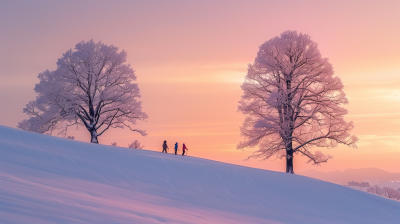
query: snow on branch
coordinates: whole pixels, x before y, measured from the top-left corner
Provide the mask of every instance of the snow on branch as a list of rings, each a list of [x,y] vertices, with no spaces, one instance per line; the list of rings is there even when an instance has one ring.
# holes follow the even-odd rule
[[[353,122],[346,122],[343,117],[349,112],[341,106],[349,103],[343,90],[343,85],[339,77],[335,77],[332,67],[327,58],[322,58],[316,43],[312,41],[309,35],[291,31],[286,31],[279,36],[273,38],[261,45],[254,63],[248,65],[248,71],[245,81],[242,85],[243,94],[239,103],[238,110],[247,116],[240,130],[245,139],[238,144],[237,148],[254,147],[258,145],[259,149],[253,153],[252,157],[267,159],[274,155],[283,158],[292,159],[294,153],[299,153],[309,158],[309,162],[316,164],[327,162],[331,157],[318,151],[311,153],[310,149],[314,147],[332,148],[340,144],[356,147],[357,137],[349,133],[354,127]]]
[[[110,128],[122,128],[126,127],[143,135],[148,134],[143,130],[131,128],[139,120],[145,120],[149,117],[142,109],[138,84],[134,83],[136,76],[130,65],[126,63],[127,53],[112,45],[108,46],[100,42],[96,43],[92,40],[86,42],[82,41],[76,45],[74,50],[69,50],[58,59],[56,70],[52,71],[47,70],[37,75],[40,81],[35,87],[35,91],[38,95],[36,100],[29,102],[23,112],[31,117],[18,123],[18,127],[24,130],[50,134],[57,129],[65,135],[69,126],[76,125],[84,126],[91,134],[91,142],[98,143],[97,138]]]

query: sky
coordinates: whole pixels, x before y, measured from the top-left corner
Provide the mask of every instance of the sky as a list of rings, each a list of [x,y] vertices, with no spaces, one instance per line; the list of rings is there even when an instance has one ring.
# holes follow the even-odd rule
[[[47,69],[54,70],[58,58],[81,41],[93,40],[116,46],[128,53],[128,61],[135,71],[142,97],[144,111],[150,116],[147,122],[139,122],[137,127],[147,130],[149,136],[141,137],[138,133],[123,129],[111,129],[99,137],[99,143],[109,145],[114,142],[123,147],[138,139],[148,150],[161,151],[162,142],[166,140],[172,150],[174,142],[187,144],[189,155],[241,165],[285,172],[285,161],[280,159],[261,161],[255,159],[245,160],[255,149],[236,150],[236,145],[242,140],[239,129],[245,117],[236,111],[242,92],[240,88],[247,71],[247,65],[253,62],[260,45],[288,29],[309,34],[318,45],[323,57],[327,57],[334,68],[335,75],[341,78],[345,86],[344,90],[350,102],[346,107],[350,113],[344,118],[355,123],[353,133],[360,138],[357,149],[342,146],[332,149],[320,149],[335,157],[327,163],[317,167],[306,163],[306,158],[299,155],[294,158],[294,172],[301,172],[312,168],[323,172],[353,168],[375,167],[392,172],[400,172],[400,79],[400,0],[368,1],[296,1],[292,0],[274,1],[124,1],[8,1],[0,0],[0,125],[16,127],[19,121],[28,118],[21,111],[29,101],[35,99],[34,85],[39,82],[37,75]],[[71,129],[69,135],[80,141],[89,141],[89,133],[82,127],[78,130]]]

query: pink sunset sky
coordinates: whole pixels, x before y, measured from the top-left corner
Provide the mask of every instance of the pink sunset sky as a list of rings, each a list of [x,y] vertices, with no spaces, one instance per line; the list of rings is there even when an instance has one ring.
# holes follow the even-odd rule
[[[314,166],[305,163],[306,159],[299,155],[294,158],[295,173],[311,169],[323,171],[343,170],[349,168],[377,167],[392,172],[400,172],[400,86],[400,0],[355,1],[289,1],[101,1],[0,1],[0,125],[15,127],[19,121],[27,117],[22,111],[28,101],[35,99],[34,85],[38,82],[37,75],[46,69],[55,70],[58,57],[81,41],[93,39],[128,51],[128,61],[136,72],[137,79],[142,95],[143,109],[149,116],[148,122],[139,122],[138,127],[147,130],[148,136],[143,138],[137,133],[121,129],[111,129],[99,138],[100,143],[109,145],[115,141],[121,146],[126,146],[137,138],[148,150],[161,151],[162,140],[167,140],[171,149],[176,141],[188,145],[189,155],[247,166],[285,172],[285,161],[277,159],[264,161],[244,160],[255,149],[236,150],[236,145],[241,139],[239,128],[245,117],[236,111],[242,92],[240,88],[247,71],[247,64],[252,63],[261,44],[286,30],[296,30],[310,35],[318,44],[323,57],[329,58],[337,76],[342,79],[350,103],[345,106],[350,112],[345,119],[355,121],[353,133],[360,138],[357,149],[342,146],[332,149],[321,149],[326,153],[333,155],[334,159],[320,166]],[[69,132],[79,141],[89,141],[89,133],[83,128]]]

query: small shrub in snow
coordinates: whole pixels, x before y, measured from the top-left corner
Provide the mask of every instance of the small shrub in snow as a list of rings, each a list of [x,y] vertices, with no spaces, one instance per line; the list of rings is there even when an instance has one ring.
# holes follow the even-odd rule
[[[72,140],[76,139],[75,138],[74,136],[68,136],[65,138]]]
[[[136,140],[127,146],[130,148],[138,149],[142,149],[145,147],[142,145],[141,144],[138,140]]]
[[[114,143],[111,143],[111,146],[118,146],[116,142],[112,142]]]

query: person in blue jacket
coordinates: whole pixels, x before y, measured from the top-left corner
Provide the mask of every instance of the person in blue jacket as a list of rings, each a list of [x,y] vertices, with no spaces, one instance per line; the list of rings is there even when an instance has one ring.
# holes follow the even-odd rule
[[[178,145],[177,141],[175,144],[174,150],[175,148],[175,155],[177,155]]]

